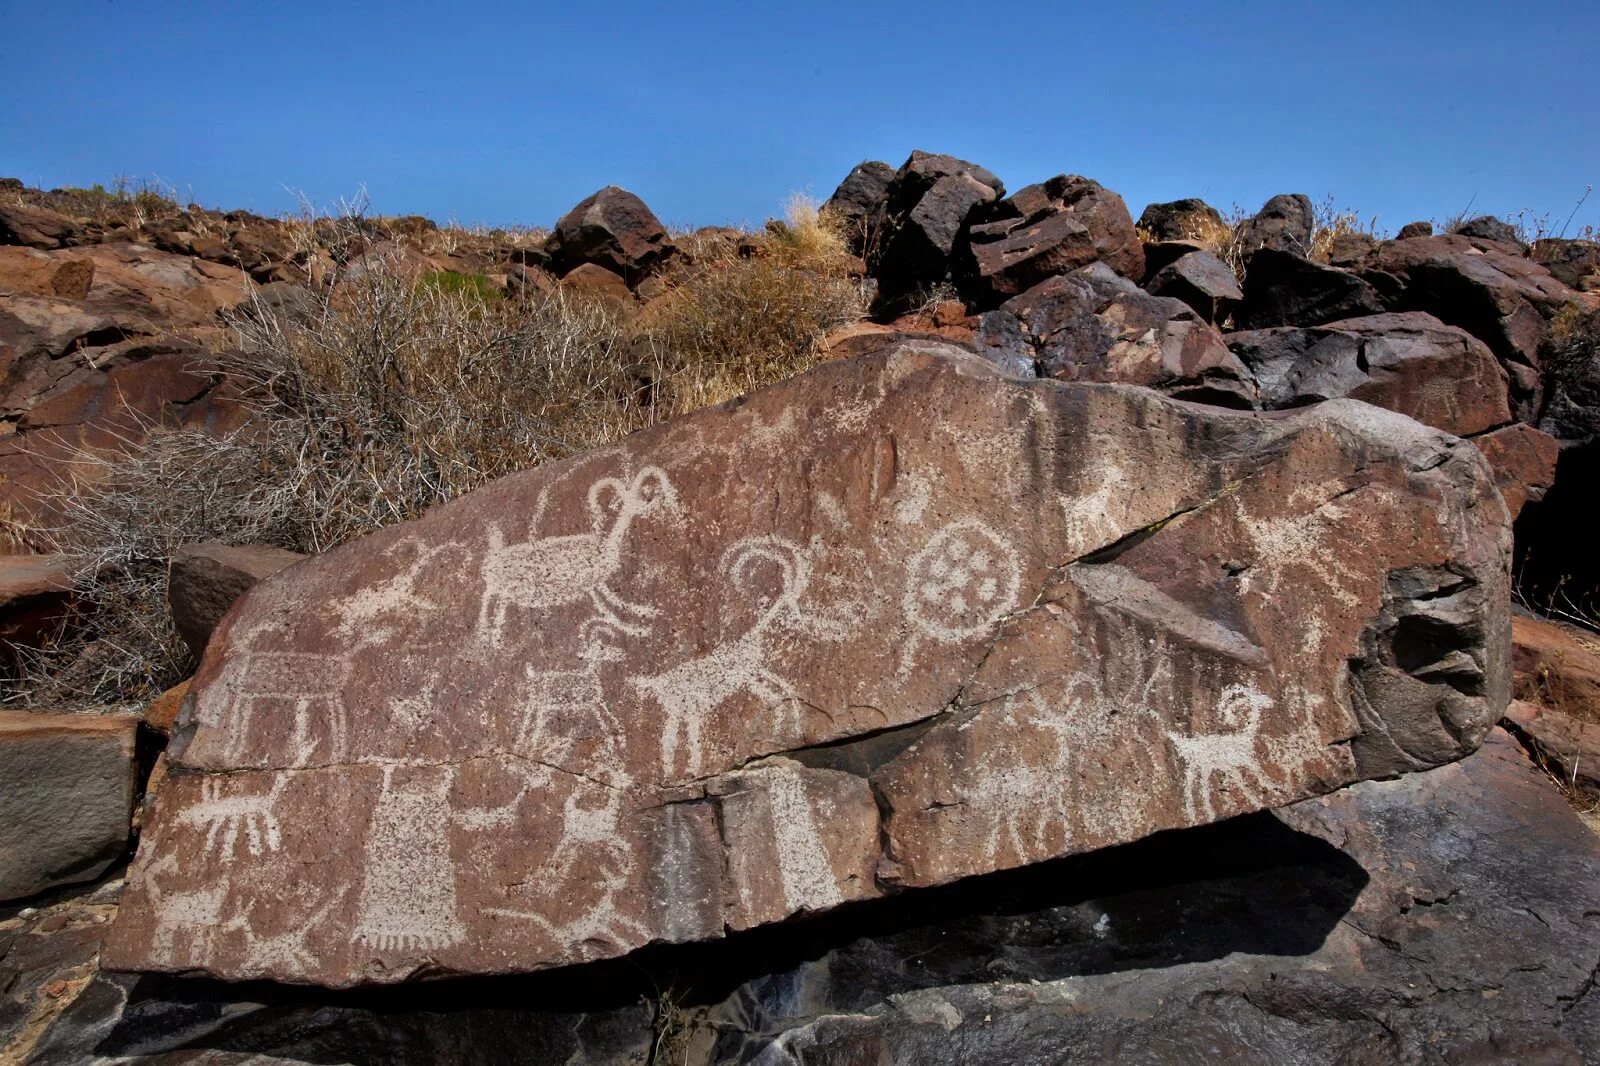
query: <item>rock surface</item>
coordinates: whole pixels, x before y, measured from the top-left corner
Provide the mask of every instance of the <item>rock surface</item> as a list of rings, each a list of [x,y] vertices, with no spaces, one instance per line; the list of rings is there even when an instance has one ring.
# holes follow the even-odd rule
[[[1219,212],[1200,198],[1185,198],[1174,201],[1148,204],[1138,219],[1137,226],[1156,241],[1182,241],[1191,240],[1205,233],[1222,231],[1226,225]]]
[[[974,208],[995,202],[1004,195],[1004,184],[986,169],[954,157],[915,151],[890,182],[879,211],[870,224],[871,240],[866,243],[865,260],[870,274],[878,279],[878,301],[883,309],[896,315],[910,309],[917,297],[950,278],[952,254]]]
[[[1216,324],[1226,319],[1244,295],[1232,270],[1210,251],[1198,250],[1183,255],[1155,272],[1144,287],[1153,295],[1181,299],[1206,321]]]
[[[1549,434],[1524,423],[1514,423],[1476,437],[1474,442],[1488,461],[1511,517],[1515,520],[1526,504],[1540,502],[1555,480],[1560,451],[1559,442]]]
[[[0,555],[0,657],[10,656],[16,648],[36,646],[38,641],[57,629],[69,610],[75,585],[75,569],[70,560],[60,555]]]
[[[887,901],[798,925],[745,933],[711,946],[652,949],[620,963],[525,977],[388,989],[380,999],[268,986],[232,986],[190,979],[88,974],[106,890],[20,920],[0,917],[0,1048],[21,1049],[6,1023],[56,1019],[37,1041],[34,1066],[71,1066],[97,1060],[168,1066],[241,1061],[309,1063],[567,1062],[573,1066],[746,1063],[1138,1062],[1161,1066],[1210,1061],[1247,1064],[1585,1062],[1600,1058],[1600,1014],[1591,967],[1600,955],[1600,840],[1582,826],[1550,783],[1498,732],[1480,752],[1454,765],[1388,782],[1370,782],[1288,808]]]
[[[1352,273],[1290,252],[1266,248],[1249,257],[1243,285],[1243,301],[1236,315],[1238,328],[1257,329],[1285,326],[1314,326],[1337,320],[1379,313],[1386,309],[1374,287]]]
[[[215,628],[229,608],[246,592],[261,580],[305,558],[297,553],[266,545],[232,546],[212,543],[183,544],[173,551],[168,582],[168,603],[174,626],[185,643],[197,657],[203,652]]]
[[[823,210],[834,217],[844,227],[847,245],[853,254],[862,255],[869,243],[873,219],[881,212],[896,171],[890,164],[879,161],[864,161],[852,169],[823,206]]]
[[[1514,689],[1517,698],[1553,707],[1577,719],[1600,725],[1600,635],[1552,620],[1521,613],[1512,618]]]
[[[0,901],[22,898],[59,885],[94,879],[125,853],[135,789],[134,738],[137,719],[125,716],[34,712],[0,711]]]
[[[116,967],[347,985],[433,974],[528,970],[618,955],[653,941],[694,941],[891,892],[1112,845],[1459,758],[1477,745],[1509,695],[1506,513],[1475,448],[1369,406],[1335,401],[1284,417],[1218,412],[1137,389],[1012,379],[957,348],[908,345],[813,372],[575,459],[529,472],[301,564],[254,589],[213,635],[105,958]]]
[[[607,186],[581,201],[557,222],[546,248],[559,272],[564,274],[583,264],[593,264],[604,268],[634,284],[667,255],[670,247],[665,228],[640,198],[627,190],[614,186]]]
[[[1246,255],[1260,249],[1306,255],[1310,252],[1314,223],[1313,204],[1305,194],[1280,194],[1269,199],[1257,213],[1239,224],[1237,240],[1240,248]]]
[[[1264,408],[1290,408],[1335,397],[1358,399],[1405,415],[1459,437],[1477,434],[1511,422],[1507,375],[1488,348],[1463,330],[1447,326],[1425,313],[1374,315],[1335,322],[1313,329],[1279,328],[1228,334],[1229,346],[1255,376]]]

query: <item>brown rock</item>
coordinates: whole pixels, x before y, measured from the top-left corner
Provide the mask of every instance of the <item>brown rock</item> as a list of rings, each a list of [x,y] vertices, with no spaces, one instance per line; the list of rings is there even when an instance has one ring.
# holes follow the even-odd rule
[[[582,299],[600,300],[621,307],[629,307],[635,303],[634,296],[623,278],[605,267],[591,263],[584,263],[573,269],[560,279],[557,286],[559,290]]]
[[[142,721],[152,729],[164,735],[170,734],[174,727],[183,701],[188,694],[192,678],[185,680],[165,691],[152,700],[143,713]]]
[[[823,206],[823,210],[831,216],[843,227],[848,248],[855,254],[862,255],[870,241],[872,221],[881,211],[896,172],[892,165],[879,161],[864,161],[852,169]]]
[[[1573,289],[1587,291],[1600,289],[1600,243],[1592,240],[1545,238],[1534,242],[1530,253],[1533,261],[1542,265],[1556,278]]]
[[[1309,197],[1303,194],[1280,194],[1269,199],[1257,213],[1239,224],[1238,245],[1245,254],[1261,249],[1305,255],[1309,254],[1314,226],[1314,210]]]
[[[174,551],[169,572],[168,602],[174,625],[184,642],[197,657],[203,652],[219,621],[239,598],[261,580],[305,558],[300,554],[275,547],[260,545],[231,546],[212,543],[183,544]]]
[[[967,261],[961,266],[963,285],[970,301],[981,308],[991,308],[1045,280],[1100,260],[1121,276],[1137,280],[1144,276],[1144,254],[1131,217],[1121,197],[1091,180],[1075,175],[1062,175],[1041,184],[1027,187],[980,214],[984,220],[970,226]]]
[[[1600,637],[1586,631],[1551,620],[1518,613],[1512,620],[1514,681],[1517,698],[1554,708],[1579,721],[1600,725]]]
[[[59,248],[77,233],[78,227],[66,216],[45,208],[15,203],[0,203],[0,245],[23,245],[42,249]]]
[[[878,281],[878,304],[888,314],[900,314],[921,301],[917,299],[951,277],[952,255],[975,209],[993,203],[1005,194],[1003,183],[983,167],[951,156],[914,151],[889,184],[877,213],[867,225],[868,239],[864,256],[868,272]]]
[[[1220,323],[1227,318],[1243,295],[1232,269],[1210,252],[1202,249],[1184,254],[1155,273],[1144,287],[1153,295],[1179,299],[1190,306],[1202,319],[1214,324]]]
[[[65,299],[82,300],[88,297],[93,281],[94,265],[90,260],[63,257],[59,255],[22,247],[0,247],[0,290],[58,297]]]
[[[1479,743],[1507,700],[1507,523],[1481,455],[1467,445],[1366,405],[1336,401],[1277,417],[1214,411],[1139,389],[1008,378],[963,350],[929,343],[836,363],[733,402],[634,435],[620,445],[524,473],[306,562],[259,585],[220,625],[194,682],[194,704],[103,957],[110,966],[346,985],[434,974],[536,969],[620,954],[649,942],[693,940],[894,890],[1097,848],[1460,757]]]
[[[1243,286],[1243,301],[1236,315],[1237,325],[1243,329],[1260,329],[1284,326],[1314,326],[1342,319],[1381,313],[1386,309],[1374,287],[1352,272],[1317,262],[1295,253],[1266,248],[1253,254],[1248,261]]]
[[[1228,334],[1227,343],[1256,377],[1264,408],[1289,408],[1339,396],[1362,400],[1404,414],[1449,433],[1467,437],[1510,422],[1507,375],[1487,347],[1465,331],[1445,325],[1426,313],[1372,315],[1335,322],[1314,329],[1265,329]]]
[[[565,274],[586,263],[599,266],[635,284],[668,254],[670,247],[665,228],[637,195],[615,186],[607,186],[583,200],[559,220],[546,245],[558,273]]]
[[[9,655],[15,648],[35,645],[41,638],[54,631],[70,609],[75,582],[73,566],[64,557],[53,555],[0,555],[0,655]]]
[[[1148,204],[1136,224],[1155,242],[1191,241],[1202,235],[1216,233],[1226,228],[1226,224],[1217,210],[1203,200],[1196,198],[1187,198],[1174,201]]]
[[[1474,442],[1488,461],[1511,517],[1515,520],[1526,503],[1539,501],[1555,481],[1560,444],[1554,437],[1525,423],[1515,423],[1474,438]]]
[[[1600,795],[1600,723],[1581,720],[1550,706],[1518,699],[1508,706],[1503,723],[1533,755],[1537,756],[1547,770],[1559,774],[1566,787]]]
[[[134,739],[137,720],[127,716],[0,711],[0,901],[27,897],[45,889],[95,878],[122,855],[126,847],[135,787]]]

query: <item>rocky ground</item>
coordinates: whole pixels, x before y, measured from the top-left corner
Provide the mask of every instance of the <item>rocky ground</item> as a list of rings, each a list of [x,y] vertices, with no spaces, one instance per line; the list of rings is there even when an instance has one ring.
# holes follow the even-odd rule
[[[549,232],[461,233],[420,219],[274,220],[138,198],[0,187],[0,500],[17,553],[0,558],[0,638],[14,650],[0,748],[0,1057],[21,1062],[1600,1062],[1600,1023],[1591,993],[1600,961],[1600,840],[1586,826],[1600,800],[1600,662],[1594,565],[1582,531],[1600,416],[1600,244],[1523,236],[1492,218],[1378,238],[1285,195],[1233,221],[1198,200],[1150,205],[1136,221],[1115,192],[1070,175],[1014,192],[976,164],[917,152],[903,167],[862,163],[824,208],[842,249],[806,254],[804,222],[670,236],[639,199],[614,187],[581,202]],[[92,622],[83,559],[55,553],[61,468],[182,431],[225,442],[256,431],[263,399],[239,373],[241,322],[302,321],[377,270],[501,306],[601,305],[626,326],[615,350],[707,337],[756,355],[707,323],[722,279],[776,261],[776,290],[818,301],[762,383],[823,361],[808,378],[492,487],[249,590],[301,558],[302,542],[163,545],[158,556],[172,642],[204,664],[194,682],[117,707],[36,706],[27,689],[29,654]],[[475,832],[510,825],[559,872],[537,936],[393,915],[464,900],[488,916],[519,848],[482,860]],[[277,682],[248,698],[283,701],[263,727],[230,694],[332,651],[351,706],[390,707],[328,730],[305,722],[320,681]],[[496,686],[532,667],[529,691],[565,709],[479,751],[426,714],[430,703],[495,734]],[[516,590],[515,567],[572,567],[581,548],[612,576],[565,596]],[[441,770],[527,749],[554,768],[508,785],[504,766],[440,785]],[[374,874],[367,812],[401,826],[412,857]],[[554,972],[339,991],[299,988],[554,966]],[[899,622],[901,567],[930,566],[930,598]],[[525,513],[563,534],[514,544],[499,516]],[[574,639],[571,656],[525,642],[532,618]],[[748,618],[718,598],[719,581],[766,597]],[[415,881],[437,836],[451,887]],[[714,816],[702,830],[654,820],[666,808]],[[620,380],[660,393],[634,348]],[[1366,402],[1421,422],[1374,420],[1332,400]],[[107,957],[146,974],[102,972],[101,945],[124,902]],[[810,709],[765,722],[773,700]],[[410,905],[374,903],[409,885]]]

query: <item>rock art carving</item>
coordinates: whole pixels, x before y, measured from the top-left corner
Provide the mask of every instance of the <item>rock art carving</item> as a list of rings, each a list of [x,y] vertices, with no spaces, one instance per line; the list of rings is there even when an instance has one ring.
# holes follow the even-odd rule
[[[771,666],[772,644],[779,632],[838,642],[847,638],[851,628],[842,620],[808,611],[801,602],[811,582],[811,567],[806,548],[779,537],[757,537],[738,542],[728,550],[721,570],[730,588],[747,601],[761,596],[752,585],[756,571],[764,564],[777,568],[778,591],[757,601],[759,613],[754,623],[737,637],[704,654],[678,664],[656,675],[629,679],[632,686],[655,700],[665,715],[660,747],[662,772],[670,775],[678,770],[680,743],[683,750],[682,771],[692,777],[700,772],[703,760],[702,731],[707,718],[730,698],[745,692],[762,702],[764,711],[777,715],[780,731],[792,725],[793,705],[804,702],[795,687]]]
[[[590,599],[599,615],[624,633],[641,636],[648,631],[648,621],[658,616],[659,608],[630,603],[609,586],[622,566],[624,541],[634,521],[657,510],[677,507],[677,493],[664,470],[647,465],[626,482],[616,477],[594,481],[586,495],[591,532],[545,537],[522,543],[508,543],[499,524],[491,527],[481,570],[485,586],[479,625],[492,647],[500,644],[510,607],[538,611]],[[609,512],[608,497],[615,497],[614,512]]]
[[[608,451],[524,472],[272,576],[245,596],[214,635],[194,682],[196,716],[148,824],[102,959],[106,966],[348,986],[431,974],[507,973],[617,956],[652,942],[693,940],[1300,799],[1370,776],[1430,766],[1472,750],[1498,715],[1509,688],[1502,656],[1509,540],[1491,475],[1472,446],[1346,400],[1267,417],[1210,410],[1140,389],[1007,378],[981,359],[919,341],[823,367],[777,387],[634,435]],[[1427,656],[1453,666],[1432,672],[1390,652],[1411,618],[1443,618]],[[747,428],[797,427],[769,452],[750,448]]]

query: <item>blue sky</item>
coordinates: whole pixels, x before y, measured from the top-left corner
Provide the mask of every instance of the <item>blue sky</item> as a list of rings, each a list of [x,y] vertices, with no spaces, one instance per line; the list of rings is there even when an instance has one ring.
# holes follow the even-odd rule
[[[1136,215],[1146,202],[1190,195],[1253,209],[1274,192],[1299,191],[1374,215],[1390,230],[1412,219],[1528,209],[1563,221],[1587,184],[1600,182],[1600,120],[1595,85],[1600,3],[1203,3],[701,3],[277,3],[0,0],[0,39],[8,40],[0,172],[48,187],[157,176],[204,204],[278,214],[295,207],[294,190],[324,205],[366,186],[374,211],[495,224],[547,224],[594,188],[614,182],[637,191],[668,224],[757,223],[797,190],[825,197],[856,161],[877,157],[899,165],[914,147],[953,153],[988,166],[1013,189],[1062,171],[1085,174],[1122,193]],[[1600,225],[1600,190],[1572,224]]]

